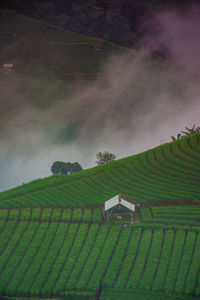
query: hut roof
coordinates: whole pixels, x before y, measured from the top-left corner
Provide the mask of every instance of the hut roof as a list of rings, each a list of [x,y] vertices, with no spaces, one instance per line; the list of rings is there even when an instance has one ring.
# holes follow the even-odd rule
[[[121,195],[116,195],[116,196],[110,199],[105,202],[104,210],[106,211],[120,204],[125,207],[132,211],[135,211],[135,206],[134,204],[129,201],[131,200],[123,199],[125,198]]]
[[[7,64],[3,64],[3,68],[13,68],[14,65],[10,63],[5,63]]]

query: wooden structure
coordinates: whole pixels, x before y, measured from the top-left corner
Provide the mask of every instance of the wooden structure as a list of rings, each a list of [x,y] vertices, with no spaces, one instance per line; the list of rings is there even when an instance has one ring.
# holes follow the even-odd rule
[[[112,215],[116,215],[117,219],[122,219],[122,215],[125,213],[130,215],[130,219],[132,223],[133,221],[133,214],[135,211],[135,206],[131,200],[125,198],[123,195],[120,194],[106,201],[104,207],[104,212],[106,216],[107,220],[108,223],[109,221],[109,220]]]
[[[101,44],[92,44],[92,49],[95,51],[100,51],[101,47]]]
[[[4,64],[3,65],[3,70],[4,74],[7,74],[13,71],[14,69],[14,65],[10,63],[6,63]]]

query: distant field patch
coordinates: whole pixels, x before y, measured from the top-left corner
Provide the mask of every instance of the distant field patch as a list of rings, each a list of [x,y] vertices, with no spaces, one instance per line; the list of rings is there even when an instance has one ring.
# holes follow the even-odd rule
[[[180,206],[173,206],[153,207],[149,207],[141,208],[142,219],[144,222],[151,223],[160,223],[171,224],[190,225],[199,226],[200,224],[200,205],[186,206],[182,206],[178,205]]]

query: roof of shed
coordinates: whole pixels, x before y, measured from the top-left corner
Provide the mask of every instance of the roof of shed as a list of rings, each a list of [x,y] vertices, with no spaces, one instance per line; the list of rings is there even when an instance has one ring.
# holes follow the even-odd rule
[[[122,196],[124,195],[116,195],[116,196],[106,201],[104,207],[105,211],[106,211],[120,204],[125,207],[129,209],[130,210],[135,211],[135,205],[131,202],[133,201],[128,200],[124,197]]]

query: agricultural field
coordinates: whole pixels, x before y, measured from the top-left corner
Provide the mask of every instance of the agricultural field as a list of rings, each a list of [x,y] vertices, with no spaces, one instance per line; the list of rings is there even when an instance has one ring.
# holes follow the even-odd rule
[[[0,294],[4,296],[34,299],[40,298],[71,299],[97,299],[106,300],[141,299],[148,300],[152,299],[195,300],[200,298],[200,206],[199,202],[200,194],[200,136],[196,134],[178,141],[166,144],[142,153],[70,175],[51,176],[45,179],[37,180],[10,190],[0,193]],[[135,213],[139,216],[137,221],[130,222],[120,221],[116,224],[111,222],[107,223],[103,213],[104,202],[120,192],[134,200],[137,208]]]
[[[200,138],[198,133],[192,136],[183,138],[182,140],[164,144],[139,154],[121,159],[108,164],[81,171],[67,176],[63,175],[56,175],[34,181],[0,193],[0,208],[13,208],[44,207],[76,207],[103,206],[105,201],[120,193],[131,199],[139,204],[147,204],[153,205],[161,203],[164,204],[200,204]]]
[[[173,224],[186,225],[199,226],[200,224],[200,205],[189,205],[183,206],[185,205],[180,205],[178,206],[166,206],[158,207],[160,206],[145,207],[141,208],[142,220],[146,223],[154,223]]]
[[[200,134],[194,134],[141,153],[69,175],[56,175],[33,181],[0,193],[0,300],[31,300],[46,299],[59,300],[63,299],[100,300],[196,300],[200,298]],[[123,49],[103,40],[70,32],[12,13],[8,13],[0,12],[0,47],[8,50],[0,54],[0,63],[3,64],[8,58],[15,64],[14,79],[32,79],[31,103],[41,109],[49,106],[70,93],[70,88],[74,89],[85,85],[101,75],[100,66],[109,54]],[[121,193],[136,205],[133,221],[121,220],[107,222],[104,213],[104,202]],[[101,51],[95,51],[90,45],[101,44]],[[5,76],[0,74],[3,81]]]
[[[9,221],[2,223],[1,230],[0,264],[1,266],[0,283],[1,294],[37,297],[61,297],[72,291],[85,291],[92,294],[92,298],[100,290],[108,289],[127,290],[136,290],[140,292],[150,293],[177,294],[180,299],[191,299],[186,297],[198,296],[200,292],[200,272],[199,259],[200,235],[199,228],[185,229],[177,226],[173,229],[164,226],[158,229],[151,226],[147,227],[139,226],[124,227],[119,225],[112,225],[52,222],[24,222]]]

